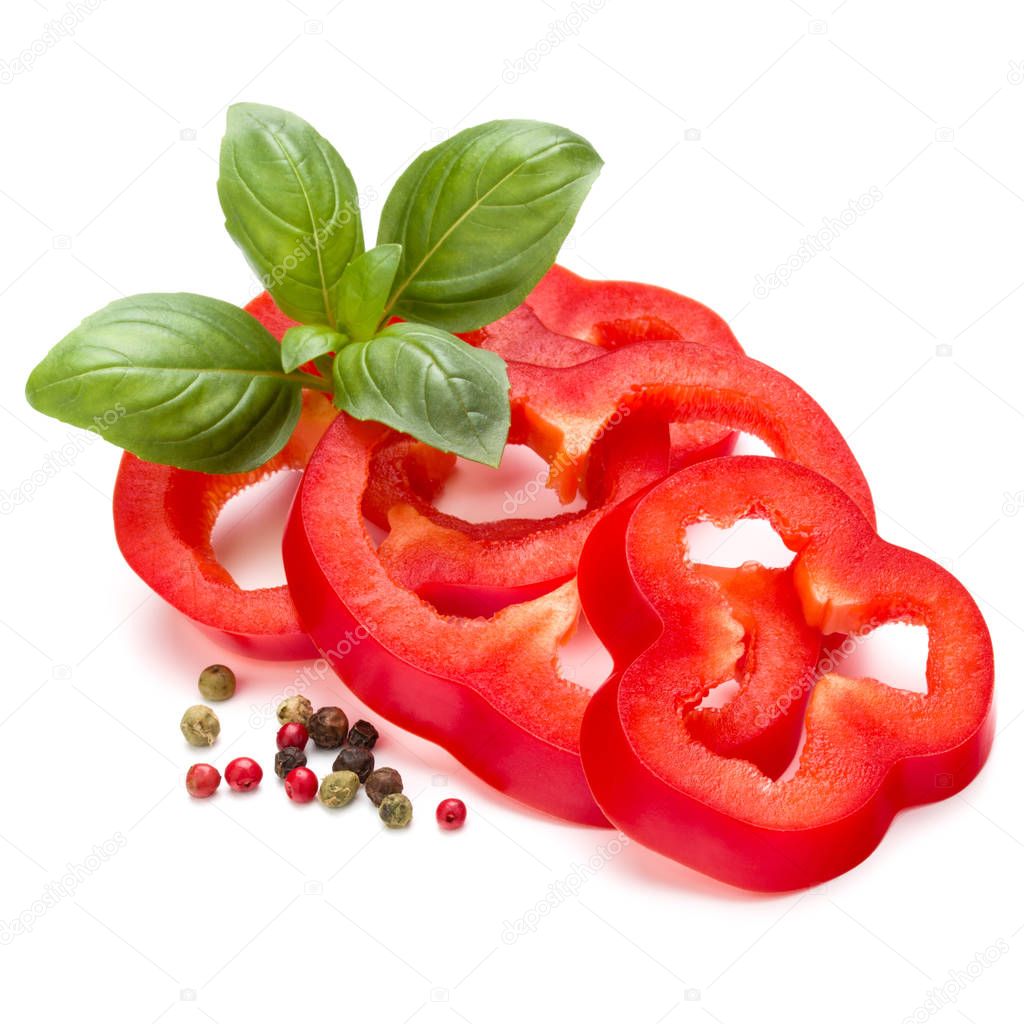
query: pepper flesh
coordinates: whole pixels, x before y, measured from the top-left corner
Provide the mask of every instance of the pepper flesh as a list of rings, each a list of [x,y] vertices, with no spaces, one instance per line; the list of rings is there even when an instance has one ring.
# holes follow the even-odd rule
[[[580,746],[588,781],[608,819],[633,838],[710,876],[753,890],[778,891],[816,885],[855,866],[878,845],[897,809],[950,796],[973,780],[989,752],[993,728],[993,662],[990,638],[978,607],[954,577],[924,557],[881,540],[856,504],[836,486],[808,469],[777,459],[734,457],[700,464],[674,475],[593,532],[581,561],[579,586],[587,617],[616,660],[612,677],[596,694],[585,715]],[[924,625],[929,633],[926,694],[894,689],[875,679],[843,677],[833,657],[811,681],[805,716],[806,739],[795,771],[778,780],[747,759],[702,741],[692,719],[703,694],[736,671],[735,621],[708,597],[704,582],[686,559],[684,527],[701,519],[723,527],[746,517],[766,518],[796,555],[790,569],[807,625],[823,632],[850,634],[847,643],[890,620]],[[792,675],[779,673],[755,699],[754,735],[766,731],[794,682]]]
[[[243,591],[216,557],[211,539],[216,519],[229,499],[244,489],[283,470],[301,470],[336,412],[327,396],[311,390],[303,393],[302,416],[283,450],[258,469],[244,474],[211,475],[148,463],[126,452],[121,459],[113,500],[116,539],[128,564],[154,591],[225,646],[244,655],[272,660],[306,658],[315,654],[315,648],[300,625],[286,585]],[[245,307],[279,339],[291,323],[264,294]]]

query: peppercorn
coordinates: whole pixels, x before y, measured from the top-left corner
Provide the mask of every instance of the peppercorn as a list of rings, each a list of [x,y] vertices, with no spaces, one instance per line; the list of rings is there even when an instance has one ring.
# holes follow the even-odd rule
[[[365,785],[367,795],[374,804],[379,807],[383,799],[389,795],[401,793],[403,784],[400,774],[394,769],[389,767],[382,767],[373,771],[366,780]]]
[[[214,766],[204,763],[200,763],[190,766],[186,776],[186,787],[189,794],[195,798],[206,798],[212,796],[220,784],[221,776],[219,772]]]
[[[344,744],[349,728],[347,716],[340,708],[333,706],[328,706],[319,709],[309,718],[308,727],[309,733],[315,744],[322,749],[334,749],[340,747]]]
[[[202,696],[208,700],[221,701],[228,699],[235,693],[236,685],[236,677],[232,670],[224,665],[214,664],[204,669],[199,676],[198,688]]]
[[[205,705],[194,705],[186,710],[180,722],[180,727],[183,735],[188,743],[194,746],[209,746],[214,743],[220,733],[220,723],[214,711]]]
[[[408,797],[401,793],[391,793],[384,797],[379,806],[379,816],[386,826],[391,829],[404,828],[411,822],[413,810],[412,804]]]
[[[333,771],[350,771],[356,774],[360,783],[365,783],[374,767],[374,755],[370,750],[363,747],[355,747],[346,745],[342,747],[333,764]]]
[[[276,737],[276,743],[279,750],[289,747],[297,747],[304,750],[309,738],[309,734],[305,725],[297,722],[289,722],[281,726]]]
[[[319,799],[325,806],[333,808],[344,806],[351,802],[359,788],[360,780],[354,772],[346,770],[339,770],[325,776],[321,783],[319,791]]]
[[[309,803],[317,796],[318,782],[316,774],[306,767],[301,766],[293,769],[285,778],[285,791],[290,800],[297,803]]]
[[[294,768],[303,767],[307,764],[307,757],[302,749],[294,746],[281,749],[275,756],[274,766],[275,772],[283,780]]]
[[[282,701],[277,710],[277,718],[282,725],[292,721],[308,726],[310,718],[313,712],[313,707],[311,703],[306,697],[299,695],[294,695]]]
[[[352,727],[348,736],[348,744],[354,747],[373,749],[379,737],[378,730],[370,723],[364,720],[359,720]]]
[[[232,760],[225,769],[225,778],[231,788],[240,792],[244,792],[256,788],[262,779],[263,773],[259,764],[251,758],[242,756]]]
[[[436,810],[436,819],[440,827],[445,830],[455,830],[461,828],[466,819],[466,807],[463,801],[455,798],[450,798],[441,801]]]

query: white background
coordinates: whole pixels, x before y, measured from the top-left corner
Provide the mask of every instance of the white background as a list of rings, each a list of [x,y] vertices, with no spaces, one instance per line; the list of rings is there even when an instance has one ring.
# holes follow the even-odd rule
[[[0,310],[5,368],[0,385],[3,682],[0,686],[0,922],[28,913],[32,930],[0,945],[0,991],[8,1018],[235,1023],[301,1016],[393,1022],[553,1020],[898,1022],[912,1016],[995,1024],[1018,1014],[1024,954],[1024,846],[1021,556],[1024,550],[1022,419],[1024,12],[1018,3],[753,0],[720,4],[613,0],[575,9],[585,22],[544,36],[573,10],[562,0],[517,3],[281,0],[142,2],[107,0],[0,86]],[[824,404],[849,439],[873,486],[883,535],[939,559],[966,580],[989,621],[997,651],[1000,734],[987,770],[960,798],[900,816],[874,857],[817,892],[756,898],[711,882],[633,845],[564,898],[550,897],[611,835],[548,821],[487,790],[440,750],[388,728],[378,756],[404,773],[418,813],[408,833],[384,833],[364,800],[340,814],[288,805],[271,773],[257,795],[190,802],[181,779],[193,756],[176,729],[199,667],[223,655],[137,581],[116,552],[108,506],[118,453],[31,412],[21,390],[30,367],[82,317],[124,292],[182,289],[243,301],[256,285],[220,224],[215,159],[227,103],[242,97],[300,111],[339,146],[367,196],[371,227],[391,181],[415,152],[464,125],[508,115],[562,122],[590,138],[607,162],[562,259],[583,274],[654,281],[700,298],[724,314],[749,352],[791,374]],[[218,765],[243,752],[270,761],[275,726],[251,721],[304,667],[233,661],[242,681],[237,699],[223,706]],[[60,0],[5,0],[0,18],[0,59],[10,64],[67,10]],[[802,239],[874,187],[883,198],[765,298],[754,287],[798,251]],[[262,537],[268,565],[242,564],[255,581],[280,572],[271,535],[287,504],[285,491],[257,507],[232,536],[232,559]],[[39,916],[30,909],[61,876],[108,840],[118,851]],[[471,820],[462,834],[439,834],[431,809],[446,794],[467,799]],[[535,930],[508,944],[502,929],[542,904]],[[50,453],[73,441],[74,456],[36,487]],[[312,697],[363,710],[327,680]],[[944,983],[954,1002],[928,1005],[929,992]],[[997,959],[980,969],[975,957],[997,944]]]

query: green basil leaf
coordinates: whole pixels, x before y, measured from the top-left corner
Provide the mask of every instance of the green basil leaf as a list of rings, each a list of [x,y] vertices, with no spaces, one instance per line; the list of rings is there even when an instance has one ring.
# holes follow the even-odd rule
[[[209,473],[236,473],[256,468],[279,451],[292,433],[300,413],[302,382],[320,380],[304,375],[287,375],[281,370],[279,344],[251,315],[231,304],[195,294],[146,294],[117,300],[85,320],[50,351],[29,377],[26,389],[27,400],[38,410],[74,426],[88,428],[145,460]]]
[[[435,447],[495,467],[499,464],[510,426],[509,384],[504,360],[493,353],[473,347],[439,328],[405,322],[388,326],[369,342],[349,344],[337,354],[334,364],[334,403],[358,419],[379,421]]]
[[[552,264],[603,162],[587,140],[561,127],[533,121],[494,121],[462,131],[418,157],[398,179],[382,210],[378,242],[403,244],[402,260],[387,311],[455,331],[475,329],[500,317],[520,303]]]
[[[343,274],[339,290],[338,322],[355,342],[367,341],[374,335],[383,315],[401,258],[401,245],[385,244],[376,247],[353,259]]]
[[[287,329],[281,343],[281,363],[285,373],[291,373],[304,363],[314,360],[329,353],[338,351],[351,340],[343,334],[321,325],[301,325]]]
[[[301,322],[337,325],[337,291],[343,271],[352,257],[363,251],[362,229],[355,182],[338,152],[303,119],[279,108],[254,104],[236,104],[228,110],[227,129],[221,145],[218,190],[227,230],[284,313]]]

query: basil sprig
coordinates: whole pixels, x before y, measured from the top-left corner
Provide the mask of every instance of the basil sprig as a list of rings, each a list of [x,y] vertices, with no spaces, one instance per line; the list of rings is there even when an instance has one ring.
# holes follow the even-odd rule
[[[210,473],[247,472],[283,448],[298,419],[302,387],[333,391],[335,405],[357,418],[376,420],[444,450],[496,467],[509,434],[508,376],[502,359],[453,336],[491,322],[517,306],[552,264],[602,163],[587,141],[561,127],[530,121],[496,121],[465,130],[424,153],[401,175],[383,207],[377,246],[365,251],[356,185],[339,153],[304,120],[286,111],[251,103],[230,107],[221,153],[218,189],[227,229],[282,311],[299,322],[279,344],[250,314],[225,302],[190,294],[150,294],[119,300],[85,320],[53,348],[28,379],[27,399],[38,410],[76,426],[99,430],[107,439],[147,460]],[[317,374],[298,369],[311,361]]]

